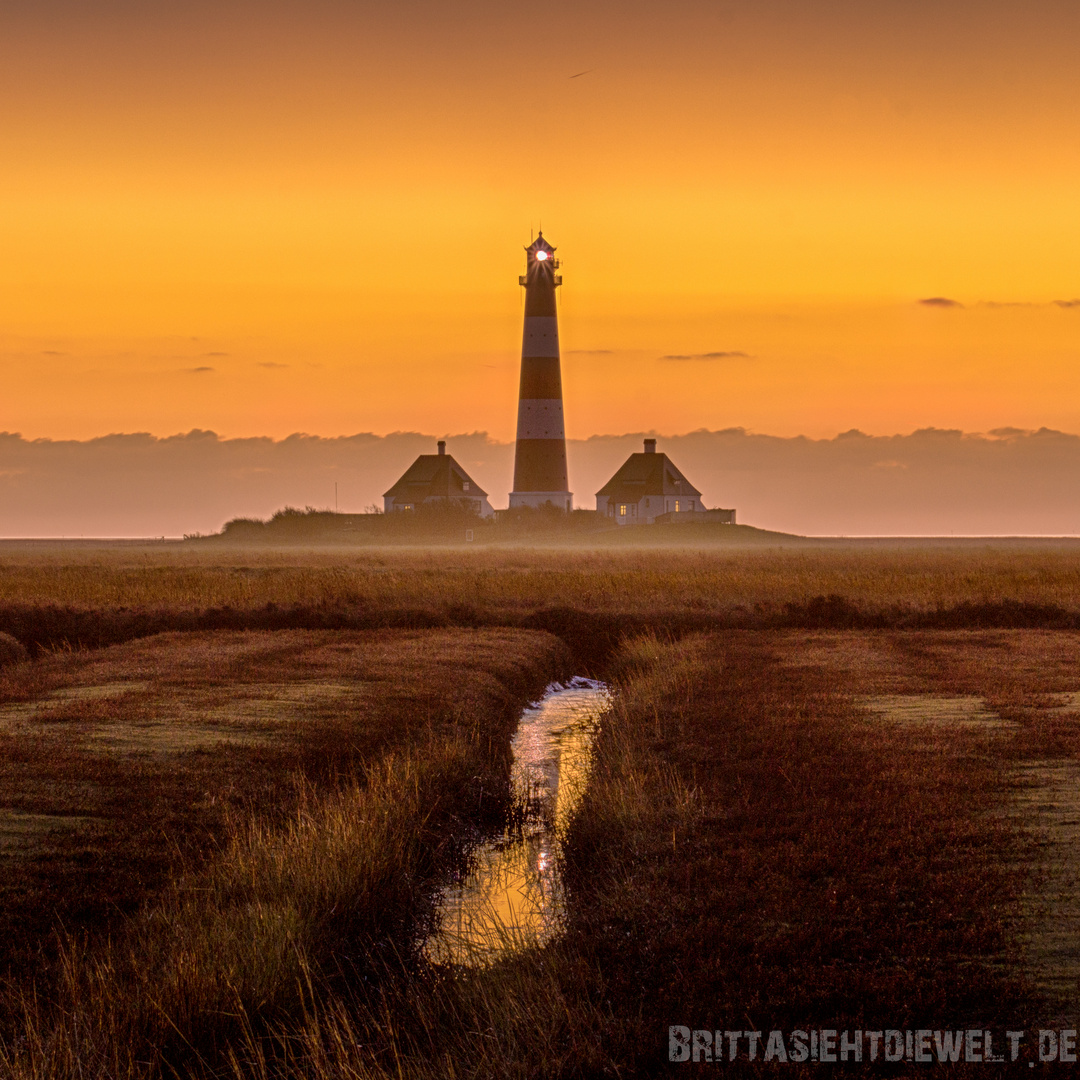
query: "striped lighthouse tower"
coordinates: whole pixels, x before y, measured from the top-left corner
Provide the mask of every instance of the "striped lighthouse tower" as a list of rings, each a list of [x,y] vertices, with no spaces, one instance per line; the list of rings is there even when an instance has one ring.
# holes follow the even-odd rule
[[[540,233],[527,250],[527,273],[518,279],[526,290],[514,479],[514,486],[509,498],[510,507],[550,505],[568,511],[572,508],[572,495],[568,487],[555,288],[562,282],[553,248]]]

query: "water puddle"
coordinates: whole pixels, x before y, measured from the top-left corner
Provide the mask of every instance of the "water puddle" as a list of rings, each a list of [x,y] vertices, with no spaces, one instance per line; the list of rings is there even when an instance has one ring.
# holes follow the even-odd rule
[[[551,685],[540,702],[524,710],[512,743],[514,760],[512,781],[516,801],[525,806],[524,824],[482,844],[472,852],[464,878],[446,888],[439,899],[437,928],[423,948],[430,961],[478,967],[492,963],[511,952],[547,943],[560,932],[565,920],[565,899],[558,848],[584,793],[591,765],[593,742],[599,717],[611,699],[604,683],[578,678],[565,686]]]

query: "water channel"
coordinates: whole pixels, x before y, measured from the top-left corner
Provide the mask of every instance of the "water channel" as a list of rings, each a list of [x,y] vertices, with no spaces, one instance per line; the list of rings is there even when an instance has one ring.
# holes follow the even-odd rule
[[[551,684],[540,701],[525,709],[512,740],[514,802],[525,808],[520,825],[482,843],[471,852],[463,876],[445,888],[440,895],[435,930],[423,948],[431,962],[483,967],[514,951],[545,944],[558,935],[565,921],[565,897],[559,848],[584,792],[591,766],[593,744],[599,718],[611,699],[605,683],[577,677],[565,685]]]

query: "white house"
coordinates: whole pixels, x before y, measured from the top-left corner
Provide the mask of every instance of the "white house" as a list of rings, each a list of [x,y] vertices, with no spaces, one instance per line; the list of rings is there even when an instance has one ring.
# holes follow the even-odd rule
[[[456,505],[474,512],[482,517],[492,516],[494,512],[488,500],[486,492],[478,486],[452,456],[445,453],[445,441],[439,441],[437,455],[420,455],[413,464],[384,495],[384,509],[386,513],[416,510],[423,505]]]
[[[659,518],[664,522],[712,521],[734,523],[735,511],[706,511],[699,492],[664,453],[656,453],[656,439],[644,439],[644,452],[632,454],[618,471],[597,494],[597,511],[621,525],[636,524],[654,524]]]

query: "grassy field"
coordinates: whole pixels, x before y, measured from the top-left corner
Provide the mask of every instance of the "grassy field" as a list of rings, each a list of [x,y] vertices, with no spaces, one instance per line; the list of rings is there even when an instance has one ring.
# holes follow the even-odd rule
[[[1037,1027],[1075,1028],[1080,974],[1075,838],[1040,811],[1051,761],[1073,770],[1071,815],[1079,811],[1080,637],[1055,633],[806,634],[750,632],[664,643],[650,637],[628,642],[611,666],[620,692],[600,738],[596,771],[566,849],[573,918],[564,939],[542,951],[449,979],[409,974],[390,982],[377,1002],[362,996],[310,1011],[289,1032],[298,1075],[432,1078],[446,1076],[648,1076],[697,1070],[668,1063],[668,1026],[717,1031],[991,1029],[1001,1049],[1005,1030],[1024,1030],[1019,1065],[1035,1058]],[[236,1077],[280,1075],[266,1046],[252,1043]],[[777,1066],[749,1060],[745,1036],[737,1060],[722,1067],[734,1075],[774,1074]],[[930,1072],[986,1075],[984,1063],[937,1064]],[[880,1060],[847,1067],[857,1073],[882,1071]]]
[[[443,611],[461,605],[506,614],[531,610],[542,605],[647,613],[688,610],[708,612],[803,603],[816,596],[842,595],[856,605],[933,607],[1007,600],[1080,608],[1080,541],[945,541],[938,543],[835,542],[786,547],[724,545],[683,549],[562,550],[558,549],[275,549],[188,545],[73,549],[26,547],[10,541],[0,546],[0,604],[59,605],[87,608],[244,609],[323,605]]]
[[[374,938],[398,941],[405,956],[418,893],[462,834],[505,810],[509,735],[519,708],[568,665],[558,639],[532,631],[453,631],[162,635],[97,652],[61,653],[0,671],[0,855],[6,868],[0,888],[0,965],[19,985],[6,1000],[8,1020],[29,987],[64,986],[65,965],[80,957],[64,1010],[76,1017],[109,996],[93,988],[100,966],[126,972],[111,1048],[81,1045],[84,1067],[126,1046],[152,1061],[162,1018],[149,1008],[150,996],[200,1053],[211,1053],[218,1039],[213,1025],[191,1017],[231,1009],[233,996],[254,1013],[280,1007],[277,995],[297,991],[288,963],[300,956],[323,965],[344,936],[358,949]],[[184,955],[210,986],[172,985],[165,969],[183,968]],[[121,953],[106,961],[84,943],[119,933]]]
[[[93,651],[37,647],[36,658],[0,670],[0,860],[0,939],[6,979],[0,1013],[0,1075],[16,1077],[388,1077],[657,1075],[699,1069],[667,1063],[669,1025],[711,1030],[973,1028],[1026,1029],[1029,1054],[1037,1027],[1076,1027],[1080,1000],[1080,631],[979,627],[976,602],[1080,611],[1080,554],[1069,545],[993,545],[720,552],[427,552],[149,551],[5,554],[0,569],[0,604],[75,607],[89,620],[134,607],[170,611],[343,609],[441,612],[449,625],[503,617],[508,626],[169,632]],[[617,697],[600,730],[592,781],[563,850],[570,924],[556,943],[476,971],[427,967],[416,949],[435,885],[471,834],[507,815],[508,740],[516,710],[551,677],[589,670],[612,680]],[[969,629],[734,627],[719,617],[734,607],[779,609],[838,594],[851,606],[975,612]],[[521,626],[559,605],[562,639]],[[689,609],[717,619],[714,628],[671,620]],[[743,1059],[722,1067],[746,1075],[773,1068]],[[604,648],[588,638],[602,624]]]

